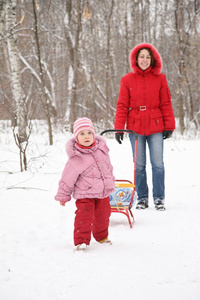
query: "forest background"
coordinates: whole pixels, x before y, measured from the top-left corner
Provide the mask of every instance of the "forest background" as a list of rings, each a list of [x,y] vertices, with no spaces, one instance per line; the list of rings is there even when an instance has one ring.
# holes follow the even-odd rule
[[[199,83],[200,63],[200,0],[105,0],[0,0],[0,120],[5,120],[3,124],[12,128],[15,141],[20,150],[21,164],[21,169],[26,168],[26,151],[30,135],[36,123],[32,120],[45,120],[48,132],[48,143],[52,145],[55,130],[72,130],[73,123],[77,117],[86,116],[93,120],[98,131],[108,128],[113,128],[115,112],[121,77],[130,71],[129,57],[131,49],[141,42],[152,43],[160,53],[163,61],[163,71],[167,78],[171,93],[173,107],[177,123],[177,130],[183,135],[192,128],[197,134],[200,124],[200,87]]]

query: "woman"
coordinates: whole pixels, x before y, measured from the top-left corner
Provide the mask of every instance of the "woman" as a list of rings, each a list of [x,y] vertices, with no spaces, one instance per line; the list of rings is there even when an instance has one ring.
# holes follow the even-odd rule
[[[124,129],[126,123],[126,129],[132,130],[138,134],[138,144],[136,174],[136,188],[138,196],[137,209],[143,209],[148,208],[149,197],[146,173],[146,144],[148,144],[152,168],[153,196],[154,203],[157,210],[165,210],[164,201],[165,197],[164,174],[163,151],[163,139],[171,137],[175,127],[175,121],[172,106],[170,93],[166,78],[162,72],[162,61],[159,53],[151,44],[143,43],[138,45],[131,51],[130,58],[131,72],[122,77],[117,105],[115,120],[115,129]],[[135,135],[130,133],[129,135],[134,157]],[[123,137],[123,133],[115,133],[116,140],[121,144]]]

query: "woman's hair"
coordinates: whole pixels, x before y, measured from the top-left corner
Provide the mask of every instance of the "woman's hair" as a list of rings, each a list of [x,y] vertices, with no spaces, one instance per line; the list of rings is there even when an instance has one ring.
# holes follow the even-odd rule
[[[153,69],[155,65],[155,60],[153,55],[151,49],[147,47],[145,47],[140,49],[139,49],[136,55],[136,65],[137,63],[139,54],[141,50],[146,49],[148,51],[151,58],[151,65]]]

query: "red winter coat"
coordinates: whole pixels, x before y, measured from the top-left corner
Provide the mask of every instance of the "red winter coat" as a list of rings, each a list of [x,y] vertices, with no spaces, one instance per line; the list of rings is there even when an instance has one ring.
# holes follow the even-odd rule
[[[131,51],[130,60],[131,67],[133,71],[122,77],[117,105],[115,120],[115,129],[124,129],[126,123],[126,129],[132,130],[141,135],[148,135],[167,130],[173,131],[175,128],[175,121],[172,106],[170,92],[165,75],[161,73],[162,67],[162,61],[160,56],[156,49],[150,44],[143,43],[137,46]],[[150,48],[155,60],[155,64],[154,68],[150,67],[147,70],[143,71],[136,65],[136,55],[139,49],[144,48],[145,47]]]

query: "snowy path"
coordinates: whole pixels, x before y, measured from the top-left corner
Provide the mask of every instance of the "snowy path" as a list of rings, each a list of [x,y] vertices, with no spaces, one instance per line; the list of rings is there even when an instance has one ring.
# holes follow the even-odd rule
[[[75,206],[73,200],[63,208],[53,199],[64,162],[66,158],[63,148],[52,148],[49,154],[48,164],[44,165],[40,172],[33,174],[29,172],[8,174],[5,170],[5,163],[0,168],[0,299],[5,300],[95,300],[105,299],[126,300],[130,299],[145,300],[167,300],[171,299],[182,300],[200,300],[200,182],[199,178],[200,162],[199,156],[200,150],[200,140],[184,140],[176,141],[170,140],[165,143],[166,186],[166,201],[167,211],[159,212],[154,209],[151,198],[150,208],[144,211],[138,211],[132,208],[136,222],[131,230],[125,216],[112,213],[110,227],[110,236],[114,245],[100,245],[93,240],[87,252],[74,252],[73,243],[73,226]],[[110,152],[115,171],[116,177],[132,179],[131,153],[128,140],[119,148],[114,140],[108,140],[109,147],[116,150]],[[1,149],[0,154],[6,159],[6,147]],[[39,189],[20,189],[19,187],[33,187]],[[11,167],[11,151],[8,160]],[[14,186],[18,188],[6,189]],[[150,165],[148,171],[150,177]]]

